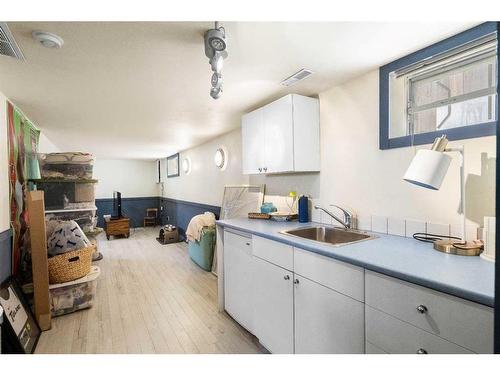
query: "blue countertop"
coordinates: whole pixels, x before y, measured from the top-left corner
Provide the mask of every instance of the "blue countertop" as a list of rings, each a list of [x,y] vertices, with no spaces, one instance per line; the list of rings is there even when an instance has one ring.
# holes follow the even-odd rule
[[[422,242],[409,238],[377,233],[371,233],[379,237],[374,239],[341,246],[334,246],[279,233],[284,230],[314,225],[317,223],[278,222],[263,220],[255,220],[243,218],[216,221],[217,225],[242,231],[253,234],[356,265],[403,280],[430,288],[491,307],[494,307],[494,284],[495,270],[494,263],[484,260],[478,256],[470,257],[446,254],[434,250],[432,244]]]

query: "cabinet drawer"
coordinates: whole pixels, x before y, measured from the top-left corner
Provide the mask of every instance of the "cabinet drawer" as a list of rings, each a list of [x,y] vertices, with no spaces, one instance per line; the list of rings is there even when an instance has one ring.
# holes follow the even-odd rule
[[[288,270],[293,271],[293,247],[274,241],[257,236],[252,236],[253,250],[253,255]]]
[[[294,272],[316,282],[362,302],[364,301],[364,269],[314,253],[300,249],[294,247]]]
[[[366,271],[365,275],[366,289],[366,304],[420,328],[466,348],[477,353],[493,353],[493,309],[488,307],[439,292],[377,273]]]
[[[366,329],[366,341],[388,353],[401,354],[417,354],[421,351],[428,354],[464,354],[473,353],[466,349],[400,320],[370,307],[366,305],[365,309]],[[367,344],[367,350],[371,348]]]

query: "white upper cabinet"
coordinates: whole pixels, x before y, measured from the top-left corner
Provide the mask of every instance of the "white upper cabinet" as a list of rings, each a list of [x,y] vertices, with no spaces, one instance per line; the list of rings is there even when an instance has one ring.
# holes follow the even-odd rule
[[[263,125],[264,127],[263,116],[263,110],[262,108],[246,114],[242,118],[242,156],[243,154],[242,162],[243,174],[256,174],[262,172],[262,167],[265,163],[265,145],[262,138],[261,139],[253,134],[261,134],[264,132]]]
[[[263,138],[266,143],[263,173],[294,172],[294,145],[293,106],[292,95],[288,95],[263,107],[263,122],[264,134]]]
[[[242,157],[244,174],[275,173],[320,171],[320,138],[319,115],[319,100],[294,94],[290,94],[277,100],[242,117]]]

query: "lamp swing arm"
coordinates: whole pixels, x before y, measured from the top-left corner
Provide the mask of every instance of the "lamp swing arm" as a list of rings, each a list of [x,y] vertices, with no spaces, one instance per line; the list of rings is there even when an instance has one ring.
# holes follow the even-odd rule
[[[462,239],[465,244],[466,242],[466,216],[465,209],[466,205],[465,188],[465,158],[464,145],[459,145],[461,146],[447,148],[443,151],[448,152],[458,152],[460,155],[460,200],[461,204],[460,204],[462,219]]]

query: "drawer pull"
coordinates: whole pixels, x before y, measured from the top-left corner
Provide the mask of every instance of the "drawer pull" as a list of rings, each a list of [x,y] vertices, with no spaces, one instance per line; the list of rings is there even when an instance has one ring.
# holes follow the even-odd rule
[[[428,353],[425,349],[421,348],[417,350],[416,354],[428,354]]]
[[[246,245],[248,246],[252,245],[248,242],[246,242]]]
[[[289,275],[285,275],[284,278],[284,280],[289,280],[290,278],[290,276]]]
[[[423,314],[427,313],[428,310],[426,306],[422,305],[420,305],[416,307],[417,311],[421,314]]]
[[[299,279],[295,279],[294,282],[294,284],[299,284]]]

